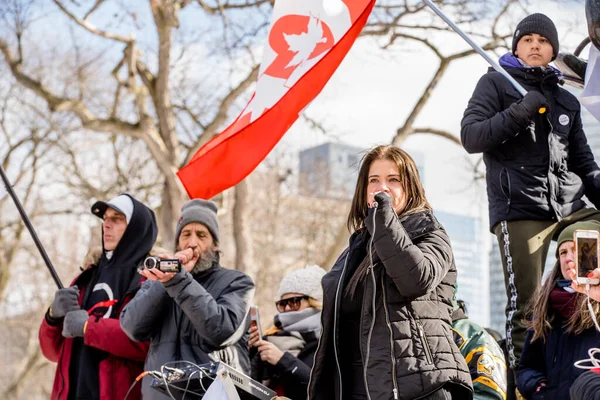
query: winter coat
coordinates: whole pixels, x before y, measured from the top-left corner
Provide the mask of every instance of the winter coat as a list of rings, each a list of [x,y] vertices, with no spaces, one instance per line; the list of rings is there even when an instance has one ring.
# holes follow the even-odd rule
[[[364,288],[360,321],[360,348],[365,376],[365,385],[372,400],[415,399],[432,393],[450,383],[462,399],[472,399],[472,383],[467,366],[453,340],[451,329],[452,301],[457,275],[449,237],[431,212],[420,212],[399,219],[391,205],[391,200],[386,197],[381,202],[375,216],[376,229],[372,244],[380,261],[373,268],[375,287],[371,273],[361,282]],[[338,362],[340,352],[349,349],[338,349],[339,336],[345,334],[338,331],[340,301],[347,264],[358,236],[358,231],[350,238],[350,247],[344,251],[331,270],[322,280],[324,299],[322,315],[322,333],[315,357],[309,388],[309,400],[341,400],[345,398],[341,390],[341,368]],[[373,209],[365,221],[369,232],[373,232]],[[364,365],[367,350],[369,354],[368,365]]]
[[[559,86],[556,72],[549,68],[544,71],[540,68],[522,68],[511,54],[501,57],[501,63],[509,74],[514,78],[528,91],[538,91],[545,95],[549,105],[548,111],[535,117],[535,142],[527,126],[520,125],[510,116],[509,107],[514,103],[519,102],[522,97],[506,78],[496,71],[490,71],[480,79],[469,102],[461,124],[461,138],[464,148],[470,153],[483,153],[483,159],[486,166],[486,178],[491,230],[499,221],[531,220],[558,221],[584,207],[584,193],[597,208],[600,204],[600,171],[588,144],[582,126],[579,101],[574,96]]]
[[[83,336],[84,344],[106,352],[108,356],[100,362],[99,371],[99,383],[100,389],[99,398],[103,400],[122,400],[138,375],[143,372],[143,366],[150,342],[145,341],[139,342],[131,340],[122,330],[118,319],[111,318],[89,319]],[[73,339],[62,337],[62,319],[51,318],[47,312],[39,330],[39,340],[42,353],[49,361],[58,363],[51,395],[51,400],[66,400],[69,392],[69,368],[73,343]],[[75,279],[71,285],[77,285],[80,290],[79,303],[81,305],[103,250],[98,251],[92,251],[89,256],[93,259],[85,270]],[[134,296],[140,287],[141,275],[136,274],[119,308],[123,309]],[[128,399],[141,399],[141,393],[138,386],[130,393]]]
[[[518,389],[526,399],[541,400],[558,400],[569,399],[569,390],[576,378],[586,371],[573,366],[576,361],[589,358],[588,349],[600,346],[600,334],[592,327],[578,335],[567,333],[564,327],[565,320],[557,315],[552,323],[552,327],[547,335],[545,344],[540,338],[531,342],[533,331],[528,331],[524,347],[516,374]],[[536,388],[542,380],[546,381],[546,386],[536,393]]]
[[[457,308],[452,315],[454,340],[465,360],[470,371],[474,389],[474,400],[504,400],[507,396],[507,368],[503,351],[491,335],[483,328],[468,319],[461,308]]]
[[[318,338],[312,331],[305,334],[301,334],[297,332],[288,332],[282,330],[273,335],[277,337],[277,343],[284,345],[279,349],[295,347],[299,343],[303,344],[296,357],[287,350],[276,365],[272,365],[262,361],[256,347],[253,347],[250,352],[251,356],[251,364],[252,378],[260,382],[267,380],[269,381],[269,387],[275,390],[280,385],[283,390],[283,395],[293,400],[305,400],[307,395],[307,388],[314,357],[318,342]],[[286,344],[286,338],[290,343],[288,347]],[[265,336],[265,340],[269,341],[269,336]]]
[[[157,281],[146,281],[134,298],[121,313],[121,326],[130,338],[137,341],[151,340],[150,347],[145,365],[145,370],[159,370],[162,365],[168,362],[184,360],[203,365],[212,361],[221,361],[249,375],[249,366],[246,318],[254,291],[254,284],[250,278],[242,272],[224,268],[215,263],[209,270],[193,275],[185,271],[180,272],[164,284]],[[164,395],[151,387],[152,378],[146,377],[142,382],[142,392],[144,399],[165,399]]]
[[[570,400],[600,400],[600,369],[596,368],[590,371],[584,371],[575,381],[571,387],[570,392]]]

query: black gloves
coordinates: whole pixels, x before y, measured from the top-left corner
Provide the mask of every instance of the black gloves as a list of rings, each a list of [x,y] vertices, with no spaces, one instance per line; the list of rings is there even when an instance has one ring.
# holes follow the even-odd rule
[[[79,294],[79,290],[76,285],[72,287],[60,289],[55,292],[55,297],[49,311],[50,318],[61,318],[65,316],[69,311],[79,310],[80,308],[78,301]]]
[[[84,336],[84,329],[86,321],[90,318],[86,310],[77,310],[75,311],[71,311],[66,314],[63,323],[63,329],[62,334],[65,338],[82,337]]]
[[[538,115],[541,108],[548,108],[548,103],[544,95],[536,91],[530,91],[517,103],[512,104],[509,109],[509,112],[511,116],[519,125],[526,126]]]

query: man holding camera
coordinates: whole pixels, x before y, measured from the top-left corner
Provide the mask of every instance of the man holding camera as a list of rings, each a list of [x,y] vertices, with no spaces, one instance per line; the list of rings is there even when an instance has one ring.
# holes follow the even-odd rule
[[[132,299],[140,286],[141,278],[136,269],[152,249],[158,233],[154,212],[129,195],[123,194],[107,202],[96,202],[92,207],[92,213],[102,219],[102,249],[93,249],[89,252],[81,274],[74,280],[71,287],[59,289],[40,327],[39,336],[41,351],[48,360],[58,363],[51,397],[55,400],[77,399],[98,400],[123,400],[130,386],[141,372],[148,348],[148,342],[141,343],[130,340],[120,327],[119,316],[125,304]],[[141,399],[140,389],[131,391],[128,399]]]
[[[157,267],[140,271],[147,279],[138,293],[121,313],[121,326],[131,339],[139,341],[151,340],[151,344],[145,366],[145,371],[159,371],[164,364],[176,361],[187,361],[200,364],[216,361],[221,361],[248,374],[249,365],[246,328],[246,317],[254,291],[254,284],[250,277],[239,271],[222,268],[219,263],[219,229],[216,203],[196,198],[182,206],[182,214],[177,224],[176,232],[177,242],[175,255],[159,255],[164,259],[180,259],[184,269],[177,273],[160,271]],[[143,399],[164,399],[163,395],[150,387],[151,380],[147,379],[142,382]]]

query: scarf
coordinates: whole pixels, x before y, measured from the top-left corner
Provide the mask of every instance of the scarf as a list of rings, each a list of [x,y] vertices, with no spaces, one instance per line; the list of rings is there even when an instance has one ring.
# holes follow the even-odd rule
[[[267,336],[265,339],[274,344],[281,350],[285,352],[287,351],[295,357],[302,351],[307,343],[319,337],[321,330],[321,322],[320,324],[321,311],[311,307],[303,310],[279,313],[274,318],[274,325],[281,330],[275,334]]]
[[[541,66],[539,67],[534,67],[530,66],[517,57],[510,53],[506,53],[500,58],[499,63],[502,67],[525,68],[539,68],[543,71],[550,70],[555,73],[559,80],[563,80],[563,75],[561,71],[554,67],[549,65],[548,67]]]
[[[563,319],[567,320],[576,312],[578,296],[571,287],[571,281],[562,279],[558,281],[556,287],[550,292],[550,305]]]
[[[305,333],[314,332],[317,336],[320,335],[321,325],[320,316],[321,318],[321,312],[314,308],[311,307],[298,311],[285,312],[277,314],[274,318],[274,324],[280,329],[289,332],[297,332],[302,334]]]

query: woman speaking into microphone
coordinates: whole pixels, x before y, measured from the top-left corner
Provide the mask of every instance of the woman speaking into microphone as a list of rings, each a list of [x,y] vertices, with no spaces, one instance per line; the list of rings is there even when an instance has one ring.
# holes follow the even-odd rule
[[[378,146],[367,153],[362,160],[348,221],[351,234],[349,246],[341,255],[329,273],[323,277],[322,335],[316,354],[309,384],[309,400],[472,399],[472,386],[468,368],[453,340],[451,329],[452,301],[457,275],[449,237],[434,216],[425,196],[415,162],[404,150],[391,146]]]

